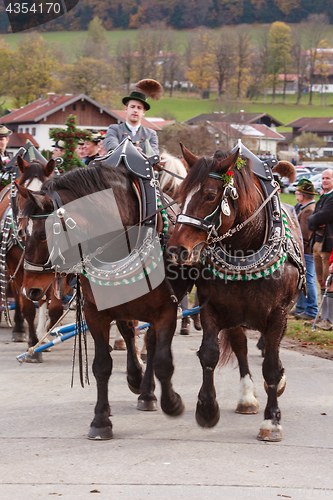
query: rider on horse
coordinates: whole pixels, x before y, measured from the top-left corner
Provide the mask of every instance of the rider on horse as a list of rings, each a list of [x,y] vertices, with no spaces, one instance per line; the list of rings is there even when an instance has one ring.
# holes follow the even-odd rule
[[[141,80],[136,85],[136,90],[132,92],[129,96],[124,97],[122,101],[125,106],[126,120],[124,123],[110,125],[104,140],[104,147],[106,151],[113,150],[126,138],[130,137],[138,150],[149,156],[159,153],[158,138],[155,130],[141,126],[141,121],[146,111],[151,108],[147,101],[148,97],[159,99],[162,94],[162,87],[156,80]]]

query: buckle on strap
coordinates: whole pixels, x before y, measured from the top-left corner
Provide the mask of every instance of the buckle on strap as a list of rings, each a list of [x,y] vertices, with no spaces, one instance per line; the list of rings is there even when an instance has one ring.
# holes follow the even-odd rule
[[[213,224],[209,224],[203,219],[198,218],[193,216],[189,216],[184,214],[179,214],[177,217],[176,223],[191,225],[207,232],[211,231],[212,225]]]

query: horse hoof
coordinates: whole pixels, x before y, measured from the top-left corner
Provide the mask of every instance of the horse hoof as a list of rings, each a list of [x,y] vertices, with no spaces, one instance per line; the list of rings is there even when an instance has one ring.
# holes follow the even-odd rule
[[[137,408],[137,410],[144,411],[156,411],[158,410],[157,401],[155,400],[146,400],[138,399]]]
[[[141,394],[140,386],[138,387],[136,387],[132,385],[127,381],[129,389],[131,390],[131,392],[138,395]]]
[[[257,439],[261,441],[272,442],[280,442],[282,439],[282,430],[281,426],[277,426],[276,428],[268,429],[260,429]]]
[[[283,393],[285,391],[286,385],[286,377],[284,373],[277,387],[277,397],[280,397]],[[268,396],[268,386],[265,380],[264,385],[264,387],[267,394]]]
[[[237,408],[236,408],[235,412],[241,414],[257,414],[258,412],[259,406],[257,405],[252,405],[238,404]]]
[[[103,427],[99,428],[91,427],[89,432],[88,435],[88,439],[93,440],[109,440],[113,438],[113,434],[111,425],[106,427]]]
[[[161,399],[161,407],[164,413],[165,413],[169,416],[176,417],[182,415],[185,409],[185,406],[183,401],[179,394],[175,393],[176,397],[176,402],[177,403],[173,404],[171,408],[166,405],[163,401],[163,399]]]
[[[214,415],[213,417],[208,419],[206,415],[204,416],[201,409],[202,407],[202,403],[198,400],[195,417],[198,424],[200,426],[204,428],[209,428],[213,427],[219,422],[220,416],[220,412],[218,404],[215,401],[214,408]]]
[[[30,363],[41,363],[43,362],[42,353],[40,352],[36,353],[32,354],[34,355],[27,354],[25,358],[25,362]]]
[[[27,340],[27,338],[25,332],[13,332],[12,335],[12,342],[26,342]]]

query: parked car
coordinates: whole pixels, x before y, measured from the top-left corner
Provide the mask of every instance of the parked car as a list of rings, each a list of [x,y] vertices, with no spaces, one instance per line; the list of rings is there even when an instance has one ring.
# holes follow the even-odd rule
[[[311,177],[313,177],[313,174],[310,172],[301,172],[303,173],[298,173],[296,177],[296,181],[288,186],[286,189],[286,192],[291,193],[295,193],[296,189],[296,187],[301,179],[303,178],[311,180]]]
[[[322,172],[314,175],[310,178],[310,180],[314,185],[316,193],[320,194],[321,187],[322,181]]]

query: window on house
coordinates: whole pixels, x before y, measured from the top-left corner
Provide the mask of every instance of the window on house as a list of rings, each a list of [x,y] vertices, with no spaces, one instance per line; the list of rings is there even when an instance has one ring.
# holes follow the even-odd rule
[[[25,129],[25,133],[28,133],[29,135],[29,128],[28,127]]]
[[[72,107],[72,108],[75,112],[76,108],[76,104],[73,104]]]
[[[85,106],[83,103],[81,106],[81,110],[84,111],[85,111]]]
[[[19,127],[18,131],[19,133],[23,133],[23,128]]]
[[[31,135],[34,136],[36,135],[36,128],[34,127],[32,127],[32,130]]]

